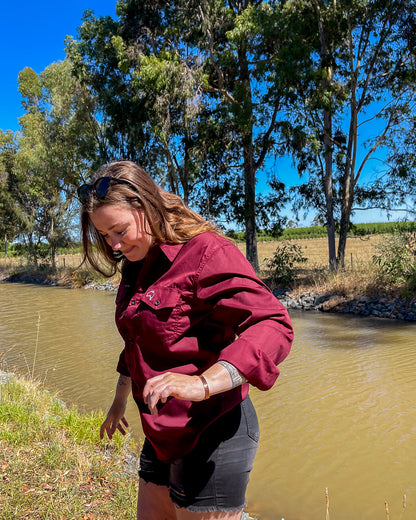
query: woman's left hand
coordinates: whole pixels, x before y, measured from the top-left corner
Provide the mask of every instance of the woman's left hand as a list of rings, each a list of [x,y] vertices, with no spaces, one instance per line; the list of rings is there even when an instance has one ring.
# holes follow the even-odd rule
[[[205,392],[203,384],[201,380],[198,376],[192,376],[174,373],[170,371],[150,379],[146,383],[143,392],[143,398],[153,416],[158,414],[157,406],[158,402],[165,403],[169,397],[174,397],[181,400],[200,401],[204,400],[205,396]]]

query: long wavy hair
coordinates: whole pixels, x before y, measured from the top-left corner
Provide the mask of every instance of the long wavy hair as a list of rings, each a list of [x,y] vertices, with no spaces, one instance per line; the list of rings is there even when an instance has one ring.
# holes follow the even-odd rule
[[[83,263],[87,262],[97,271],[105,277],[111,277],[117,272],[119,263],[125,259],[112,250],[100,233],[96,230],[90,218],[93,212],[104,205],[125,206],[131,209],[138,209],[143,210],[148,222],[155,243],[166,243],[177,244],[186,242],[195,236],[207,231],[221,233],[217,226],[205,220],[197,213],[187,207],[181,198],[162,189],[154,181],[139,165],[129,161],[118,161],[103,166],[95,175],[92,182],[103,177],[111,177],[129,182],[130,186],[126,184],[111,184],[104,198],[100,198],[91,190],[87,200],[82,204],[81,213],[81,226],[83,250]]]

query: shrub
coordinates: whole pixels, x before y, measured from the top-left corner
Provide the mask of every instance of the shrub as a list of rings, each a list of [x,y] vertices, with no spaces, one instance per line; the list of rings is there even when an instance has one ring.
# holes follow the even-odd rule
[[[394,233],[386,237],[384,241],[376,247],[377,252],[373,256],[373,262],[377,267],[380,278],[387,284],[400,285],[404,286],[413,291],[416,287],[416,233],[400,230],[396,230]]]
[[[296,277],[296,266],[307,261],[307,258],[303,256],[302,248],[298,244],[288,242],[278,246],[272,257],[268,259],[265,259],[266,266],[271,271],[270,275],[273,282],[280,285],[286,286],[293,282]]]

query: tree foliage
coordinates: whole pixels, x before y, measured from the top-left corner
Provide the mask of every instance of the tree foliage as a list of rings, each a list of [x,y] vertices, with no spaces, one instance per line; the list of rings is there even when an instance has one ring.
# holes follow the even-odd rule
[[[144,141],[136,140],[135,146],[145,147],[147,152],[144,157],[134,156],[156,176],[163,170],[168,186],[196,204],[202,212],[216,218],[220,217],[244,224],[247,238],[247,257],[258,268],[256,229],[271,207],[276,216],[273,220],[275,228],[279,226],[278,210],[284,202],[283,184],[273,177],[274,196],[263,199],[256,196],[256,176],[265,166],[265,162],[275,151],[280,132],[279,119],[281,108],[290,92],[289,84],[297,76],[290,73],[299,67],[290,50],[296,50],[299,63],[302,55],[299,44],[296,48],[283,32],[285,23],[293,24],[294,12],[265,3],[222,1],[154,1],[120,0],[117,5],[118,19],[96,18],[88,12],[79,31],[78,40],[69,41],[68,52],[75,65],[76,73],[92,85],[113,128],[120,122],[126,135],[131,135],[128,119],[118,117],[117,107],[121,100],[135,113],[134,126],[143,130]]]
[[[0,211],[3,218],[1,232],[9,241],[20,234],[36,256],[37,243],[47,240],[53,252],[67,234],[72,216],[74,185],[89,177],[90,169],[115,159],[130,159],[143,165],[161,185],[180,195],[208,218],[244,226],[247,258],[258,269],[257,230],[262,226],[277,237],[285,221],[280,212],[291,196],[295,212],[315,210],[317,222],[326,224],[330,267],[343,266],[346,242],[355,209],[377,207],[389,210],[414,201],[416,181],[415,61],[415,0],[303,0],[266,1],[240,0],[118,0],[115,18],[97,16],[86,10],[76,37],[66,39],[67,61],[49,66],[40,76],[28,67],[19,74],[19,86],[25,111],[18,134],[0,133]],[[301,183],[288,194],[283,173],[276,170],[276,158],[291,155],[301,176]],[[260,174],[268,177],[268,193],[259,195],[257,185]]]
[[[30,258],[37,265],[42,243],[46,241],[50,247],[50,256],[54,265],[57,247],[70,240],[70,232],[75,208],[74,190],[84,176],[94,158],[95,136],[88,128],[95,128],[96,123],[90,112],[91,102],[88,93],[79,86],[72,76],[68,62],[50,64],[39,76],[33,69],[25,68],[19,75],[19,88],[25,113],[20,120],[21,129],[17,136],[16,151],[7,171],[7,185],[21,224],[15,231],[27,246]]]
[[[301,175],[308,174],[308,178],[297,190],[299,207],[314,207],[322,216],[328,228],[329,258],[330,264],[343,266],[347,236],[355,207],[370,207],[377,198],[379,206],[390,208],[403,202],[403,190],[398,190],[400,165],[392,170],[394,156],[409,128],[415,102],[414,63],[410,44],[415,28],[415,6],[413,1],[378,0],[329,2],[321,0],[300,0],[296,2],[302,20],[315,20],[314,60],[306,90],[298,92],[294,106],[294,123],[303,122],[302,139],[292,142]],[[338,224],[340,237],[337,254],[335,254],[335,228]],[[379,167],[371,167],[370,159],[380,159]],[[402,170],[403,178],[409,179],[409,170]]]

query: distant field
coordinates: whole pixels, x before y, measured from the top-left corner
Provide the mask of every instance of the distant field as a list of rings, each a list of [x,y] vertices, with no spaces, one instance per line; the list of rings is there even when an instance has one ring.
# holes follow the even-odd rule
[[[351,263],[356,266],[361,263],[365,263],[370,262],[375,251],[374,247],[378,244],[383,241],[383,235],[369,235],[362,237],[353,237],[348,239],[347,243],[345,259],[346,267],[350,267]],[[328,246],[326,236],[321,238],[299,239],[290,240],[289,242],[297,244],[302,248],[303,256],[307,258],[307,262],[303,266],[307,268],[328,266]],[[259,260],[261,268],[265,266],[265,259],[272,257],[278,245],[282,245],[283,241],[265,241],[263,242],[258,242],[258,250]],[[238,246],[245,255],[245,244],[239,242]],[[336,248],[338,245],[338,238],[336,241]]]
[[[352,237],[347,240],[346,257],[346,268],[351,267],[351,262],[356,267],[361,263],[366,263],[370,261],[375,251],[374,247],[383,240],[383,235],[368,235],[363,237]],[[328,251],[327,240],[324,236],[319,238],[299,239],[293,239],[288,242],[298,244],[302,249],[303,254],[307,259],[307,263],[302,266],[306,268],[323,267],[328,266]],[[262,269],[265,267],[265,260],[272,257],[278,245],[282,245],[285,241],[258,241],[258,252],[260,265]],[[81,254],[73,254],[71,255],[59,255],[58,260],[58,266],[62,268],[66,267],[70,268],[77,267],[81,261]],[[0,266],[12,268],[20,266],[24,267],[25,263],[21,258],[10,258],[8,259],[0,258]],[[240,242],[236,244],[245,255],[245,244]],[[338,246],[338,239],[336,243]]]

